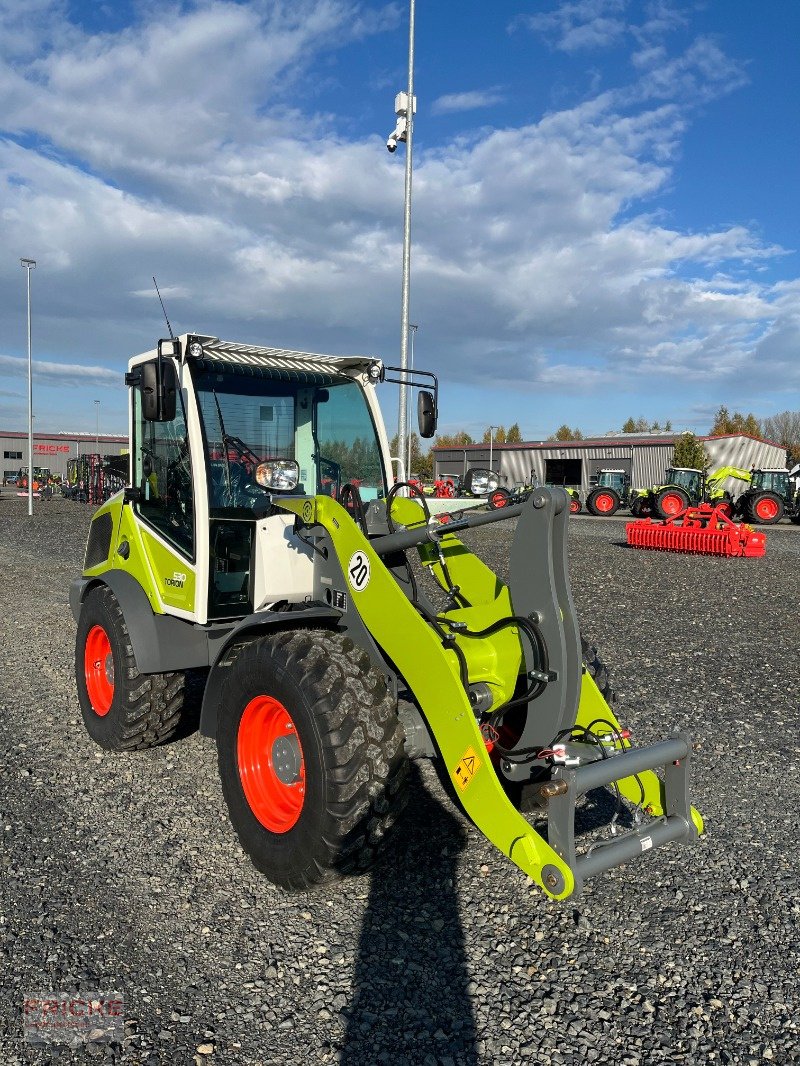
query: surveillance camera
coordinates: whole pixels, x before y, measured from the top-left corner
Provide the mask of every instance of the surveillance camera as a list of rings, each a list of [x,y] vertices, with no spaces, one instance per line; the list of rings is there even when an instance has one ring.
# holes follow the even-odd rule
[[[397,146],[397,137],[393,134],[388,138],[386,146],[389,153],[395,153]]]

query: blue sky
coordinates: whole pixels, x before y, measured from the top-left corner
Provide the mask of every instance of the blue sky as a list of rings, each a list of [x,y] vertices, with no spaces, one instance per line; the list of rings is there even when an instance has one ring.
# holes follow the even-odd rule
[[[630,414],[705,433],[719,404],[765,416],[800,407],[800,230],[797,205],[800,5],[795,0],[682,2],[630,0],[456,4],[418,0],[411,319],[419,324],[415,362],[440,374],[442,428],[481,434],[487,425],[518,421],[526,438],[545,437],[565,421],[589,434],[618,429]],[[156,273],[175,329],[310,351],[368,353],[398,361],[404,148],[389,156],[384,143],[394,124],[393,101],[407,78],[407,4],[327,0],[92,4],[53,0],[0,0],[0,428],[25,425],[25,290],[20,255],[38,259],[33,277],[36,428],[93,431],[98,398],[103,432],[125,429],[122,371],[129,356],[151,347],[164,328],[150,278]],[[394,395],[384,403],[391,429],[396,416]]]

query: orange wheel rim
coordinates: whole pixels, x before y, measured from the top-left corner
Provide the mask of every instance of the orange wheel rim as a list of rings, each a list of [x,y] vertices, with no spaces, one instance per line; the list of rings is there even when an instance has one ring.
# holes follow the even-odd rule
[[[279,701],[267,695],[254,697],[245,707],[239,726],[237,744],[237,756],[239,775],[246,800],[254,816],[267,830],[278,834],[288,832],[299,820],[305,802],[305,769],[303,753],[292,717]]]
[[[607,512],[613,509],[614,505],[613,497],[607,494],[599,494],[595,500],[595,505],[596,509],[602,512]]]
[[[114,663],[110,641],[106,632],[101,625],[94,625],[87,635],[84,651],[84,670],[87,693],[93,711],[100,717],[104,717],[110,710],[114,695]]]
[[[774,519],[778,512],[778,505],[774,500],[768,499],[761,499],[756,506],[756,515],[763,520]]]

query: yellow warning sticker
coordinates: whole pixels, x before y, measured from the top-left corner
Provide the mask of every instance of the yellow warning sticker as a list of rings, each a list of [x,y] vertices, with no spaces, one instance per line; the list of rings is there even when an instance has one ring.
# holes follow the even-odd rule
[[[454,778],[460,790],[463,791],[469,786],[481,765],[481,760],[478,756],[473,748],[469,747],[464,754],[454,770]]]
[[[306,500],[303,504],[302,511],[302,518],[305,523],[310,524],[313,522],[315,515],[315,510],[314,501],[310,500]]]

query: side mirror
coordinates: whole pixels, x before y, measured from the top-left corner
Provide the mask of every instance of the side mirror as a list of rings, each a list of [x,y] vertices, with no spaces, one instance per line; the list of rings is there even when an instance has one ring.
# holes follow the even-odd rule
[[[437,423],[437,415],[436,406],[433,394],[425,390],[420,390],[418,394],[418,424],[420,436],[427,439],[433,437],[436,431]]]
[[[497,489],[499,485],[499,476],[490,470],[477,468],[468,470],[464,482],[464,490],[468,493],[475,496],[486,496]]]
[[[178,383],[174,364],[171,359],[160,358],[142,365],[141,383],[142,411],[144,420],[150,422],[169,422],[175,418]]]

